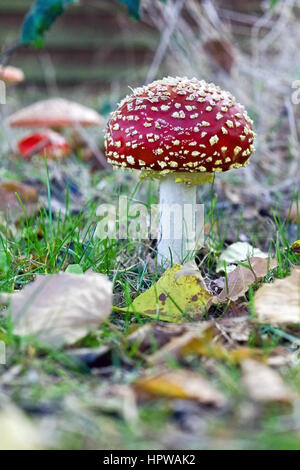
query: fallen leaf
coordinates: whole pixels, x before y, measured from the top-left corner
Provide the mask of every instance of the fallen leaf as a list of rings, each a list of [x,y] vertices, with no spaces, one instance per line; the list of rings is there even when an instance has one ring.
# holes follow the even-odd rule
[[[251,325],[247,318],[248,317],[241,317],[239,318],[222,318],[220,321],[216,322],[216,326],[220,329],[220,331],[226,335],[227,341],[229,338],[231,342],[247,342],[249,339],[251,331]]]
[[[188,331],[191,327],[195,328],[199,323],[195,324],[185,323],[178,324],[170,323],[160,323],[158,322],[154,323],[148,323],[138,328],[126,338],[130,345],[138,348],[139,351],[144,353],[150,351],[159,349],[169,342],[173,338],[181,336]],[[201,327],[207,322],[201,322]]]
[[[218,391],[204,378],[201,375],[191,371],[185,370],[173,370],[140,378],[134,382],[133,386],[136,391],[145,394],[156,397],[162,397],[176,399],[181,399],[194,400],[202,404],[209,405],[213,405],[218,407],[224,405],[225,401],[225,397]]]
[[[0,183],[0,190],[4,190],[8,193],[17,193],[24,204],[37,202],[38,198],[37,192],[35,188],[17,181],[7,181],[9,182],[4,182]]]
[[[218,261],[216,270],[217,272],[224,271],[224,265],[228,273],[235,269],[235,266],[230,266],[237,262],[246,260],[251,257],[268,258],[268,254],[263,252],[259,249],[254,247],[246,242],[236,242],[227,247],[224,251],[220,256]]]
[[[260,402],[273,402],[291,404],[295,401],[296,397],[295,393],[291,391],[289,387],[285,385],[279,373],[268,366],[252,359],[247,359],[242,364],[242,380],[246,390],[252,400]]]
[[[237,365],[247,358],[254,358],[258,360],[264,360],[263,350],[262,352],[260,349],[247,347],[240,347],[230,350],[220,344],[206,341],[202,340],[198,338],[194,338],[183,347],[181,349],[181,355],[183,356],[191,354],[198,354],[198,355],[223,361],[233,364]]]
[[[0,183],[0,211],[9,212],[18,215],[23,215],[24,213],[23,208],[18,198],[20,198],[23,204],[28,215],[31,215],[37,208],[38,199],[38,195],[37,191],[34,187],[21,183],[17,181],[10,181],[6,182]]]
[[[40,275],[33,283],[26,285],[22,291],[12,294],[10,298],[10,309],[14,326],[14,333],[18,335],[35,335],[39,341],[52,347],[59,347],[63,345],[72,344],[84,337],[91,331],[99,326],[102,320],[109,316],[111,311],[112,293],[112,284],[104,275],[91,272],[83,274],[62,273],[51,275]]]
[[[249,316],[249,312],[245,304],[237,303],[239,302],[235,302],[231,301],[228,307],[222,316],[222,320],[226,321],[227,320],[231,320],[237,319],[242,317],[244,320],[244,318]]]
[[[276,279],[274,283],[270,284],[264,284],[255,294],[254,301],[255,311],[259,321],[263,323],[300,323],[300,268],[298,267],[292,270],[291,275],[283,279]]]
[[[179,321],[185,313],[193,316],[204,313],[212,297],[203,282],[200,271],[189,263],[185,266],[175,265],[164,273],[157,283],[137,297],[128,309],[123,309],[124,311],[128,310],[149,316],[154,318],[174,322]]]
[[[275,368],[285,366],[291,366],[296,364],[298,360],[298,354],[297,350],[292,351],[288,348],[283,346],[277,346],[271,353],[266,362],[270,367],[274,367]]]
[[[37,430],[35,429],[33,425],[27,418],[23,412],[11,404],[5,404],[5,409],[0,411],[0,450],[37,450],[42,448],[40,441],[40,437]]]
[[[201,322],[199,325],[198,331],[195,329],[190,329],[181,335],[173,338],[156,352],[148,357],[147,360],[150,364],[159,364],[173,358],[178,359],[188,355],[197,355],[201,357],[212,358],[218,360],[227,362],[231,364],[238,364],[246,358],[264,359],[263,352],[258,349],[246,347],[239,347],[235,349],[229,349],[225,347],[217,341],[217,336],[219,332],[217,325],[211,322]]]
[[[277,267],[277,260],[257,257],[252,257],[246,262],[252,269],[239,265],[231,272],[227,275],[227,279],[222,277],[223,289],[213,300],[214,303],[225,302],[229,300],[236,301],[246,293],[251,285],[266,276],[268,272]],[[219,280],[218,286],[221,285]]]
[[[300,240],[298,240],[294,242],[291,247],[291,251],[296,254],[300,254]]]

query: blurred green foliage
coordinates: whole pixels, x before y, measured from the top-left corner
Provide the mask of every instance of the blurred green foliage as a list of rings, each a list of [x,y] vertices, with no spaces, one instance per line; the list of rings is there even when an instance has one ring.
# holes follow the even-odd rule
[[[60,16],[64,11],[67,5],[74,2],[76,0],[38,0],[31,8],[25,18],[22,28],[22,42],[25,44],[33,44],[38,47],[42,47],[44,34],[51,26],[58,16]]]
[[[122,3],[126,5],[127,5],[129,12],[130,16],[131,16],[136,19],[140,19],[140,0],[118,0]]]

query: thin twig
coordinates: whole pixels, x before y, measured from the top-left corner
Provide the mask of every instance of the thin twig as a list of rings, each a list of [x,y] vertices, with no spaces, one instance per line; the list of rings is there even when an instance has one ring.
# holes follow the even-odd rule
[[[153,81],[157,74],[160,65],[167,51],[170,41],[183,7],[185,3],[185,0],[176,0],[175,3],[171,2],[166,12],[165,17],[169,15],[169,22],[162,35],[161,41],[157,49],[151,65],[148,72],[146,79],[146,83]]]

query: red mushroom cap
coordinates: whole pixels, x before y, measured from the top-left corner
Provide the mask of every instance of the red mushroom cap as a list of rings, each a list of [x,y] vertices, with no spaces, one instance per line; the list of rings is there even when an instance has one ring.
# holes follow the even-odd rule
[[[38,154],[45,156],[50,159],[59,159],[63,158],[67,156],[71,153],[71,148],[63,136],[53,131],[47,129],[42,131],[30,134],[18,142],[18,148],[21,155],[22,156],[27,159],[30,159],[33,155]]]
[[[121,102],[117,110],[113,113],[108,125],[106,136],[106,153],[108,161],[114,166],[159,172],[163,175],[171,172],[206,173],[222,172],[245,166],[254,149],[253,145],[254,133],[252,129],[252,121],[245,110],[229,92],[221,90],[218,86],[194,79],[167,77],[135,90]]]
[[[24,74],[22,70],[18,68],[11,66],[1,66],[0,64],[0,80],[2,80],[7,83],[18,83],[23,81],[24,79]]]
[[[85,126],[102,125],[103,119],[96,111],[80,104],[60,98],[55,98],[47,100],[40,101],[24,108],[9,117],[9,124],[13,127],[69,127],[77,125]]]

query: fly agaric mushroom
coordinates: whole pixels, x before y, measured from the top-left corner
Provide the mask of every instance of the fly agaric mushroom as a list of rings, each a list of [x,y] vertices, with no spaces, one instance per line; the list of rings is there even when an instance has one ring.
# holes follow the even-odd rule
[[[30,159],[33,155],[37,154],[44,155],[49,159],[61,159],[68,156],[71,152],[71,148],[64,137],[56,132],[49,129],[45,129],[38,132],[31,133],[22,139],[18,142],[18,148],[21,155],[23,157],[26,159]]]
[[[213,84],[198,80],[178,77],[168,77],[139,88],[135,89],[131,95],[124,98],[110,119],[106,135],[106,153],[108,161],[116,167],[142,170],[141,176],[160,178],[160,208],[158,254],[160,264],[169,259],[171,250],[173,262],[181,262],[188,254],[188,234],[195,231],[195,220],[181,220],[181,240],[169,234],[170,214],[164,207],[176,204],[183,209],[185,204],[190,204],[195,212],[196,194],[196,185],[213,180],[213,174],[245,166],[254,150],[253,144],[254,134],[252,127],[252,121],[245,110],[230,93]]]
[[[24,79],[24,74],[22,70],[18,68],[11,66],[1,66],[0,64],[0,80],[2,80],[7,83],[15,84],[23,81]]]
[[[51,99],[37,102],[24,108],[10,116],[9,123],[11,127],[47,127],[54,128],[80,126],[97,126],[102,125],[102,117],[94,110],[80,104],[60,98]]]
[[[10,116],[9,123],[11,127],[30,127],[28,128],[43,127],[54,128],[59,129],[63,127],[75,127],[99,126],[103,126],[103,118],[94,110],[80,104],[60,98],[54,98],[47,100],[39,101],[22,109]],[[52,151],[54,158],[60,158],[69,155],[70,146],[66,142],[59,144],[58,139],[49,133],[50,141],[52,138],[53,146],[48,147],[48,151],[47,155],[51,158]],[[39,139],[39,134],[42,134],[42,140],[46,131],[36,134],[27,137],[30,140],[23,139],[18,143],[19,149],[23,149],[28,144],[34,140]],[[59,153],[54,152],[54,147],[60,147]]]

